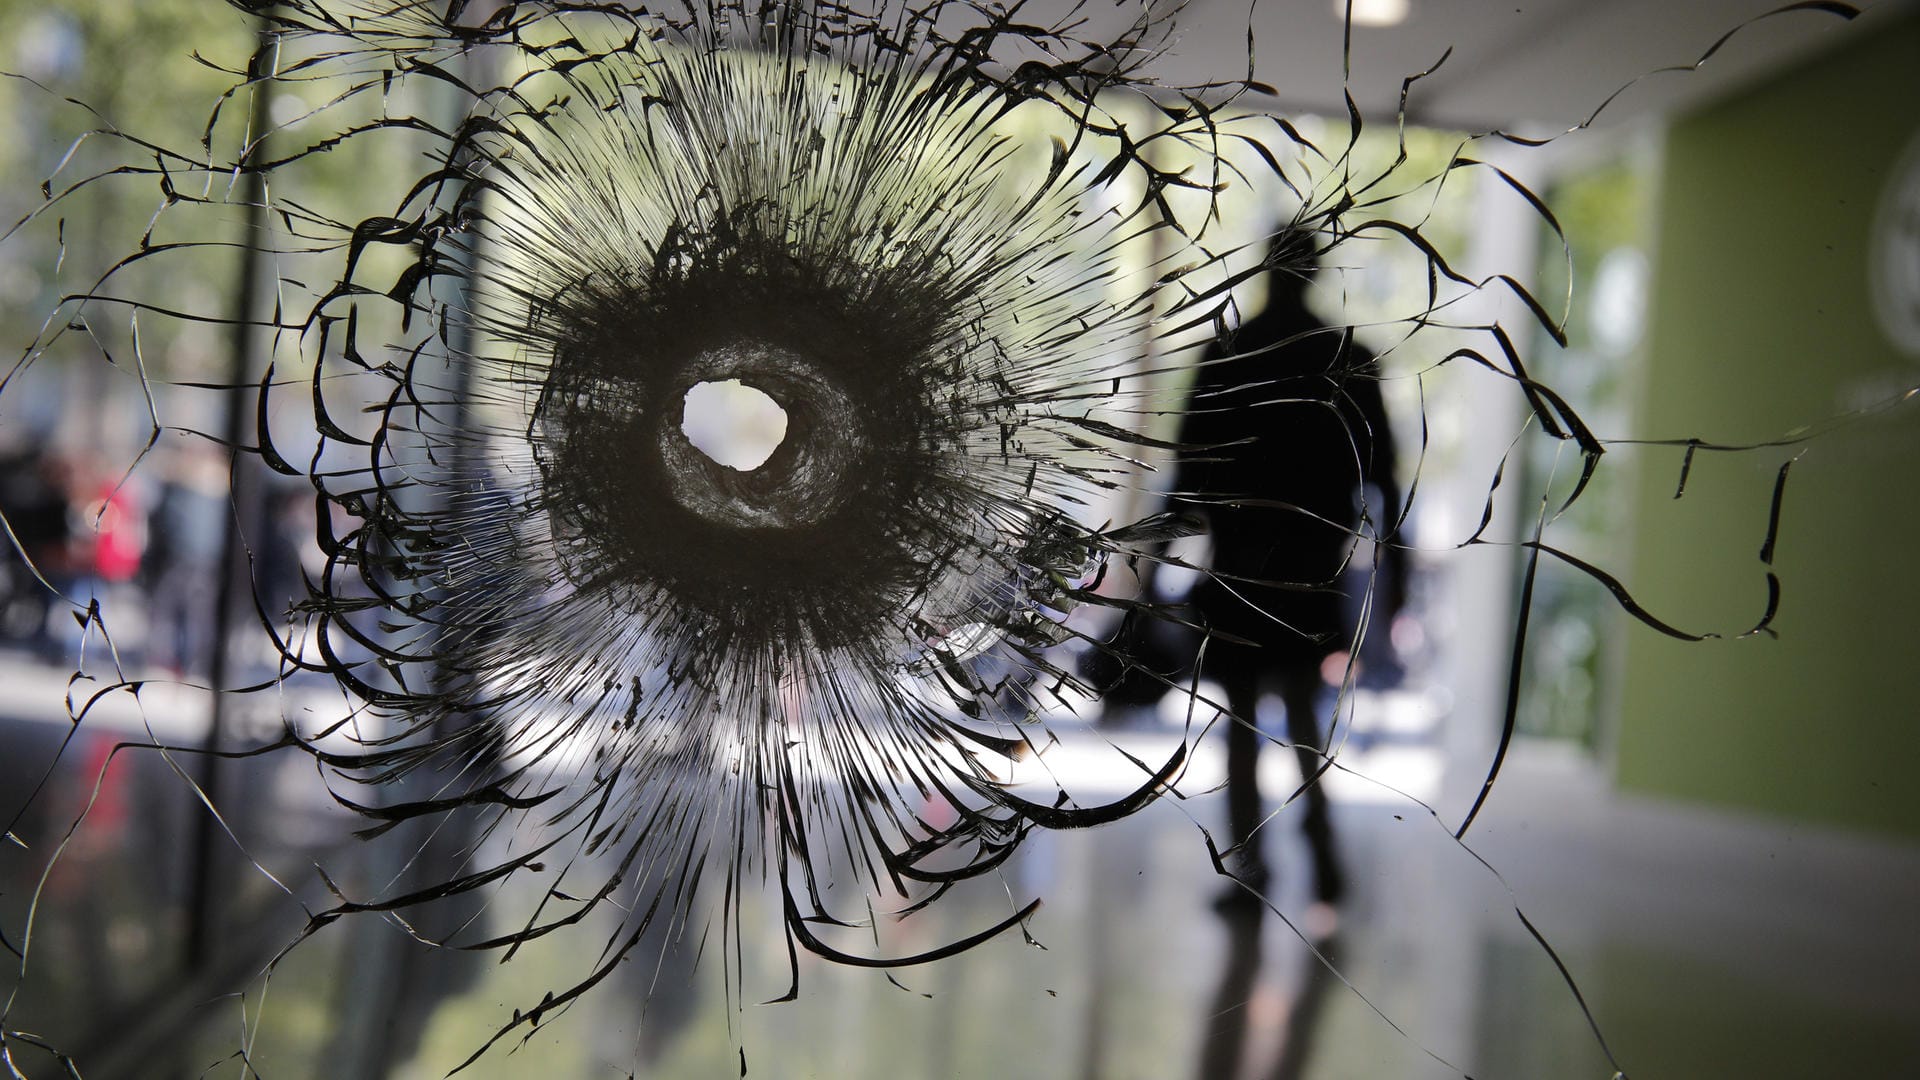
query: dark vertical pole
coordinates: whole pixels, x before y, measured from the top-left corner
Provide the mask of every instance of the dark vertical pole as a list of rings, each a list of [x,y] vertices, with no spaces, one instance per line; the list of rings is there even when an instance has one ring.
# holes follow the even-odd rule
[[[227,406],[221,433],[233,456],[230,493],[234,511],[226,518],[208,673],[212,702],[196,781],[207,799],[217,807],[225,730],[228,725],[228,687],[231,671],[230,639],[241,600],[252,592],[241,525],[256,522],[261,494],[257,471],[247,467],[240,448],[250,443],[244,432],[253,404],[247,391],[255,381],[253,362],[263,237],[268,225],[264,176],[251,167],[264,157],[262,151],[273,86],[271,77],[277,45],[268,16],[261,16],[259,40],[248,69],[252,95],[241,157],[240,200],[245,209],[231,327]],[[212,811],[202,808],[195,816],[185,960],[190,971],[203,971],[211,964],[216,868],[220,828]]]

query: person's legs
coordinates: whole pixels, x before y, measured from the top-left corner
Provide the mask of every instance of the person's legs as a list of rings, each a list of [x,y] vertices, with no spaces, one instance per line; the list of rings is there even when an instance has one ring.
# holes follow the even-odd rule
[[[1234,715],[1227,719],[1227,794],[1230,834],[1237,854],[1228,862],[1237,877],[1256,890],[1264,891],[1270,875],[1256,832],[1262,818],[1262,805],[1257,776],[1258,752],[1265,737],[1256,728],[1257,680],[1250,678],[1236,678],[1226,684],[1228,705]]]
[[[1326,903],[1337,903],[1344,893],[1344,874],[1332,836],[1329,801],[1322,784],[1325,761],[1314,703],[1321,683],[1317,664],[1308,664],[1281,672],[1280,687],[1289,740],[1294,746],[1302,774],[1307,781],[1302,797],[1306,805],[1302,826],[1309,846],[1315,877],[1315,896]]]

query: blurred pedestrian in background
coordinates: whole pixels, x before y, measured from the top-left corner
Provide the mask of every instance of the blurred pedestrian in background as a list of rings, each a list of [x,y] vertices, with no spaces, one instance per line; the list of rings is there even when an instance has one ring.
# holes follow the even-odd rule
[[[1315,897],[1332,904],[1346,889],[1323,785],[1326,746],[1316,710],[1323,686],[1341,684],[1354,648],[1355,625],[1346,591],[1373,589],[1372,622],[1384,632],[1406,597],[1405,549],[1390,543],[1381,546],[1380,572],[1361,582],[1349,570],[1362,536],[1385,535],[1397,525],[1402,501],[1394,478],[1397,457],[1373,356],[1352,341],[1350,331],[1325,326],[1306,307],[1314,265],[1311,245],[1285,235],[1265,259],[1269,294],[1265,307],[1215,344],[1199,365],[1182,420],[1169,496],[1175,506],[1202,517],[1211,547],[1206,573],[1187,596],[1187,616],[1210,632],[1200,675],[1221,685],[1233,716],[1227,730],[1229,823],[1236,875],[1259,891],[1271,875],[1257,843],[1263,807],[1257,781],[1257,704],[1264,693],[1278,693],[1288,733],[1305,779],[1303,828],[1310,847]],[[1165,628],[1135,619],[1121,642],[1151,669],[1182,678],[1165,642]],[[1167,682],[1135,670],[1112,689],[1119,701],[1157,699]],[[1252,903],[1251,895],[1235,887],[1227,899]],[[1189,670],[1197,647],[1186,647],[1182,660]]]
[[[163,464],[163,476],[152,517],[151,539],[142,572],[150,595],[150,661],[181,677],[204,674],[208,663],[225,530],[232,515],[226,464],[220,451],[210,444],[187,442],[178,447]]]
[[[59,601],[49,587],[68,594],[76,577],[70,497],[72,466],[63,456],[39,446],[9,454],[0,463],[0,510],[25,562],[11,554],[3,562],[5,577],[0,599],[0,630],[8,641],[28,645],[44,657],[56,658],[62,651],[53,622]]]

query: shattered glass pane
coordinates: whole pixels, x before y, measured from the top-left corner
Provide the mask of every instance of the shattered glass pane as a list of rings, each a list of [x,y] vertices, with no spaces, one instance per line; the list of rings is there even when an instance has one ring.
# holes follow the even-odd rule
[[[1653,152],[1590,129],[1658,81],[1595,50],[1569,84],[1597,83],[1558,128],[1494,130],[1444,52],[1382,74],[1394,5],[1333,5],[1311,82],[1260,83],[1264,13],[1131,5],[1014,6],[332,0],[179,2],[104,14],[80,3],[6,11],[0,308],[19,353],[0,385],[9,659],[0,926],[10,958],[0,1051],[14,1076],[838,1075],[1616,1075],[1630,1068],[1585,988],[1610,955],[1554,933],[1497,818],[1517,735],[1605,750],[1627,633],[1717,645],[1776,633],[1794,461],[1899,408],[1910,379],[1756,432],[1634,426],[1649,323]],[[1674,610],[1625,557],[1653,455],[1679,490],[1758,491],[1758,510],[1699,557],[1760,553],[1712,577],[1710,610]],[[1703,35],[1643,12],[1639,35],[1673,38],[1669,83],[1777,28],[1844,26],[1850,7],[1730,10]],[[1548,45],[1463,28],[1462,50],[1527,70]],[[1226,28],[1231,62],[1189,77],[1192,55]],[[1431,988],[1486,975],[1479,1011]]]

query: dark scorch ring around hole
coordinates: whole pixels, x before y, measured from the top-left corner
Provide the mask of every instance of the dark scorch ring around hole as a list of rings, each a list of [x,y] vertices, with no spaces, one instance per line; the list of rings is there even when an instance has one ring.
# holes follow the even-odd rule
[[[904,595],[925,594],[938,551],[950,548],[951,514],[934,512],[925,504],[940,489],[938,455],[930,453],[928,430],[937,423],[914,377],[912,356],[878,348],[807,350],[754,337],[696,347],[690,360],[655,365],[625,349],[590,347],[557,352],[535,423],[545,505],[553,521],[568,578],[581,587],[671,593],[680,612],[750,636],[787,634],[799,625],[815,642],[872,641]],[[695,446],[686,429],[688,391],[704,385],[735,382],[762,394],[787,417],[785,435],[758,466],[744,471]]]

